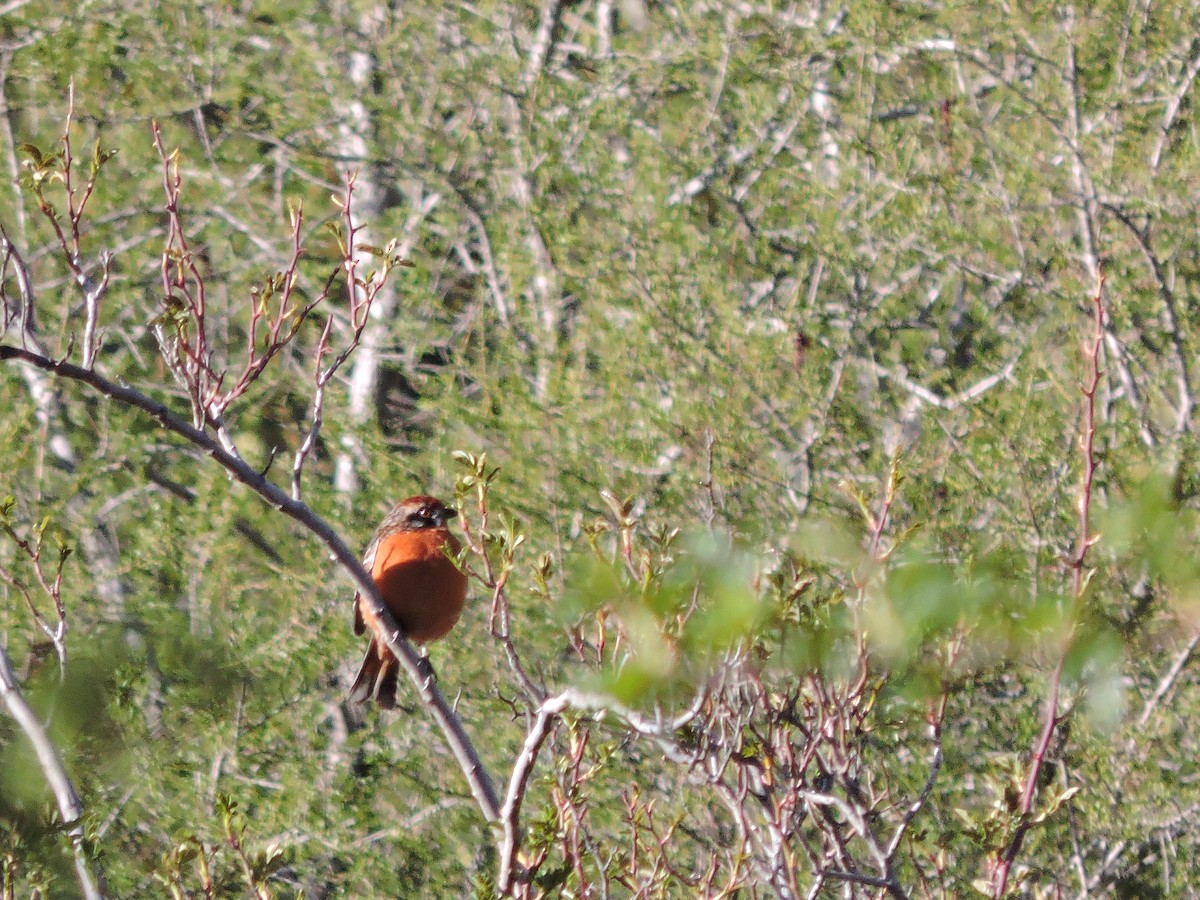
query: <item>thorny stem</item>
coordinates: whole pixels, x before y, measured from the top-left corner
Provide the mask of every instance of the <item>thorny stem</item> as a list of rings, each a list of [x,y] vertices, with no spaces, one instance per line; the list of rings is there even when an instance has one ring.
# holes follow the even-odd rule
[[[1085,358],[1088,364],[1088,380],[1083,386],[1083,430],[1080,442],[1082,465],[1078,506],[1078,530],[1075,547],[1070,562],[1073,600],[1077,611],[1086,587],[1085,566],[1087,553],[1098,537],[1091,532],[1090,510],[1097,463],[1094,443],[1096,426],[1095,401],[1101,379],[1100,355],[1104,339],[1105,313],[1103,302],[1105,275],[1100,272],[1091,301],[1094,329],[1085,348]],[[1018,808],[1018,823],[1010,841],[996,862],[993,877],[992,897],[999,898],[1005,894],[1011,870],[1032,823],[1031,815],[1039,781],[1054,734],[1065,717],[1058,710],[1065,661],[1074,637],[1069,631],[1064,637],[1055,666],[1051,675],[1044,707],[1042,728],[1034,745],[1027,775]]]

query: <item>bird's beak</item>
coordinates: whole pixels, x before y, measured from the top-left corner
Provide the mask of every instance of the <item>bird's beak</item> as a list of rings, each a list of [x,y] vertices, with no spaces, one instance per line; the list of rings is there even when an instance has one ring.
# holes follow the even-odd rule
[[[437,521],[439,526],[444,526],[447,521],[456,517],[458,514],[456,510],[452,508],[444,507],[437,513]]]

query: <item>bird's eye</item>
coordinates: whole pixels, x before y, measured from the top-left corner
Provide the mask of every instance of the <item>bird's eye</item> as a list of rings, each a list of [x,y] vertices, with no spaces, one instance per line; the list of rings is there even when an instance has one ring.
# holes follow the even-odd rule
[[[426,527],[436,522],[436,511],[434,507],[428,506],[423,506],[408,516],[407,519],[414,527]]]

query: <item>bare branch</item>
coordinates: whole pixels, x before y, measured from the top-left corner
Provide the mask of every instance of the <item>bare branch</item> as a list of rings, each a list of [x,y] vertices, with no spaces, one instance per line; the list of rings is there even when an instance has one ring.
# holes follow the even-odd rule
[[[212,425],[226,450],[237,456],[235,445],[225,432],[223,417],[228,408],[258,379],[269,363],[290,343],[313,310],[327,299],[335,279],[327,279],[324,290],[307,304],[295,305],[292,301],[298,285],[298,266],[303,251],[301,237],[303,215],[299,205],[290,210],[292,249],[286,268],[267,277],[261,285],[251,288],[248,299],[250,308],[245,359],[231,386],[225,387],[228,371],[217,364],[208,340],[206,281],[196,262],[184,229],[180,209],[182,183],[178,151],[167,153],[157,121],[153,126],[154,142],[162,163],[169,231],[160,266],[165,308],[153,325],[162,356],[190,400],[194,426]],[[351,294],[351,318],[360,332],[372,302],[396,261],[389,255],[372,283],[363,287],[364,296],[360,298],[355,272],[356,258],[346,264],[347,283]],[[343,217],[352,222],[354,178],[349,176],[341,202]],[[353,229],[347,251],[353,250]]]
[[[1019,359],[1015,358],[1005,364],[1001,370],[983,378],[952,396],[943,396],[913,380],[901,365],[892,370],[872,361],[867,362],[875,376],[891,379],[923,403],[943,410],[953,410],[973,401],[997,385],[1010,379]]]
[[[1140,228],[1127,213],[1115,204],[1106,204],[1106,208],[1132,233],[1143,255],[1157,286],[1166,321],[1166,331],[1170,338],[1178,388],[1178,398],[1175,414],[1175,430],[1177,434],[1190,432],[1193,428],[1192,419],[1196,404],[1192,380],[1190,360],[1191,356],[1181,325],[1181,320],[1176,295],[1163,270],[1162,262],[1153,247],[1149,224]]]
[[[1171,665],[1160,679],[1155,691],[1146,702],[1137,720],[1137,728],[1141,729],[1145,726],[1166,695],[1173,687],[1200,644],[1200,627],[1196,627],[1192,632],[1186,644],[1176,655]]]
[[[890,870],[901,842],[909,826],[927,802],[939,774],[943,759],[943,752],[941,740],[941,722],[946,710],[946,699],[944,695],[939,702],[939,707],[935,713],[931,715],[930,728],[934,745],[934,750],[926,781],[920,793],[908,806],[887,847],[886,854]]]
[[[526,789],[540,749],[548,736],[552,724],[559,714],[572,703],[573,691],[568,691],[544,701],[538,710],[536,719],[529,731],[521,751],[515,762],[503,805],[500,811],[500,822],[503,832],[497,881],[497,893],[503,897],[510,891],[514,879],[520,876],[517,863],[517,854],[520,848],[519,815]]]
[[[1176,88],[1167,98],[1164,106],[1163,119],[1157,139],[1150,155],[1149,166],[1153,172],[1159,168],[1165,147],[1178,118],[1179,114],[1197,76],[1200,72],[1200,54],[1191,59],[1183,73]]]
[[[350,575],[365,602],[372,605],[373,614],[383,623],[385,643],[400,661],[423,703],[438,724],[463,772],[485,818],[492,822],[499,817],[500,804],[491,779],[457,716],[436,685],[422,670],[417,652],[405,638],[383,601],[373,580],[363,567],[358,557],[326,522],[306,505],[293,499],[239,457],[226,450],[217,438],[179,418],[164,405],[132,388],[116,384],[93,371],[45,357],[22,348],[0,345],[0,361],[21,360],[60,377],[83,383],[114,400],[145,412],[165,428],[205,451],[237,480],[246,485],[274,508],[296,521],[323,542],[339,565]]]
[[[83,814],[83,806],[58,752],[41,723],[20,692],[6,648],[0,646],[0,695],[14,720],[32,744],[40,766],[53,793],[64,824],[72,826],[68,832],[74,846],[76,875],[83,895],[88,900],[99,900],[102,896],[103,876],[89,859],[83,843],[84,833],[79,821]]]
[[[538,26],[529,52],[525,68],[521,76],[521,91],[528,92],[539,77],[552,51],[554,35],[561,13],[563,4],[562,0],[543,0]]]

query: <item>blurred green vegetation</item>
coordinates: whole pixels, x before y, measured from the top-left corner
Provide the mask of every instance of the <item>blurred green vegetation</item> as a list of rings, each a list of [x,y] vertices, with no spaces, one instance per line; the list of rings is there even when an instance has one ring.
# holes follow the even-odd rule
[[[160,360],[150,323],[162,313],[163,191],[150,120],[183,155],[183,222],[205,280],[216,363],[242,358],[251,288],[287,265],[287,204],[304,204],[301,299],[313,299],[339,261],[326,225],[347,168],[378,188],[372,239],[411,238],[395,308],[382,323],[378,385],[365,422],[350,416],[344,370],[328,391],[322,437],[306,469],[305,500],[354,544],[364,544],[391,502],[413,493],[460,494],[465,519],[479,523],[478,489],[453,451],[489,454],[487,548],[507,566],[513,642],[535,683],[605,693],[646,716],[677,715],[736,658],[775,726],[853,680],[860,644],[871,662],[860,705],[847,704],[854,780],[888,787],[879,821],[895,822],[926,786],[931,708],[941,708],[942,767],[897,854],[898,878],[913,895],[965,896],[1009,840],[1058,657],[1066,715],[1042,776],[1013,891],[1175,897],[1197,890],[1196,679],[1189,662],[1200,617],[1194,398],[1199,267],[1194,4],[858,4],[558,3],[545,63],[529,74],[543,4],[62,2],[33,0],[0,10],[1,152],[9,175],[0,186],[0,222],[35,277],[38,336],[60,357],[83,328],[84,305],[27,181],[62,135],[68,85],[75,85],[75,155],[110,149],[81,229],[85,265],[112,251],[112,284],[101,314],[100,369],[187,414],[186,399]],[[410,696],[397,716],[345,709],[344,686],[363,649],[349,629],[351,587],[315,542],[144,416],[63,381],[47,422],[22,368],[0,366],[0,492],[17,536],[47,519],[74,551],[64,568],[65,679],[16,586],[0,582],[0,633],[85,802],[87,837],[116,895],[251,896],[485,896],[496,866],[482,819],[438,732]],[[734,853],[737,831],[720,796],[618,722],[570,711],[536,766],[524,810],[526,854],[548,853],[533,887],[550,896],[584,896],[606,879],[611,895],[690,896],[710,864],[757,896],[782,893]],[[476,581],[463,622],[430,655],[493,775],[505,780],[525,737],[525,708],[489,622],[490,591]],[[30,750],[9,718],[0,719],[0,883],[17,896],[73,894],[71,855]],[[310,416],[314,347],[340,303],[320,310],[228,416],[245,459],[284,485]],[[1073,594],[1070,564],[1077,547],[1093,247],[1107,278],[1092,534],[1082,593]],[[742,762],[766,759],[765,723],[749,715],[721,736]],[[585,821],[591,843],[582,872],[561,858],[565,796]],[[657,829],[669,834],[674,871],[633,878],[632,860]],[[26,558],[9,538],[0,562],[49,615]],[[358,440],[356,492],[335,491],[333,473],[349,437]],[[794,847],[793,877],[807,891],[819,866]],[[670,736],[689,749],[710,739],[694,721]],[[19,295],[11,259],[1,281],[9,311]],[[63,216],[61,183],[43,188]],[[817,811],[800,836],[819,840]],[[15,317],[1,340],[21,343]]]

